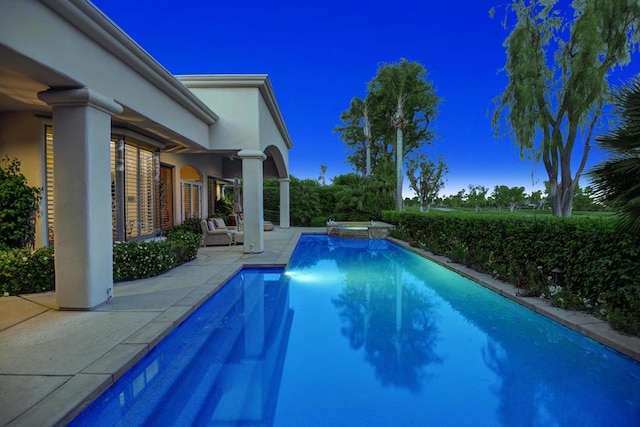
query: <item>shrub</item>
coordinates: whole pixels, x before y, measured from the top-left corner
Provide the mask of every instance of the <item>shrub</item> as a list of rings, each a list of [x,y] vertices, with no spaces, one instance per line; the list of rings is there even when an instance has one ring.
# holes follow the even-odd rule
[[[198,234],[188,231],[188,227],[174,227],[168,233],[167,239],[163,241],[139,241],[115,242],[113,248],[113,281],[120,281],[137,279],[156,276],[169,270],[176,266],[196,258],[202,236],[200,230]],[[43,247],[33,251],[26,249],[13,249],[0,252],[0,295],[8,294],[12,295],[53,290],[55,286],[54,255],[53,247]]]
[[[27,293],[34,293],[53,290],[55,286],[55,282],[53,249],[47,247],[32,251],[25,249],[12,249],[4,251],[0,251],[0,291],[3,295],[7,294],[12,295]]]
[[[326,218],[323,216],[319,216],[311,219],[310,224],[311,227],[321,227],[326,226],[327,218]]]
[[[201,242],[202,235],[175,228],[168,233],[167,240],[163,241],[137,241],[119,242],[114,244],[113,269],[114,281],[120,281],[137,279],[156,276],[197,257],[197,252]]]
[[[177,265],[196,259],[197,255],[198,249],[202,242],[202,233],[201,231],[197,234],[180,230],[175,230],[168,237],[168,241],[171,243],[175,259],[176,266]]]
[[[113,277],[114,281],[130,280],[155,276],[160,274],[173,268],[176,264],[172,246],[168,241],[155,242],[133,241],[115,242],[113,250]]]
[[[7,157],[1,160],[0,173],[0,249],[29,247],[33,248],[35,240],[35,220],[38,213],[41,196],[39,188],[28,186],[25,176],[20,173],[20,162],[16,159],[11,160]]]

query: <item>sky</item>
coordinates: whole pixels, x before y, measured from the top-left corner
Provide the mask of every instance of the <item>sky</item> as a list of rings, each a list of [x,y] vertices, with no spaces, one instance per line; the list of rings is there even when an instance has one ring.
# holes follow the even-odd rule
[[[470,185],[483,185],[491,189],[496,185],[524,186],[527,192],[542,189],[547,176],[543,166],[521,160],[519,149],[511,140],[496,138],[490,117],[494,100],[507,84],[506,75],[500,71],[506,60],[504,41],[509,32],[500,25],[505,10],[498,8],[494,20],[489,17],[490,8],[505,4],[506,0],[407,0],[400,2],[325,0],[321,2],[292,1],[142,0],[93,0],[94,4],[172,74],[268,74],[279,106],[293,143],[289,156],[290,173],[298,178],[319,178],[321,165],[327,166],[327,183],[336,175],[355,172],[346,159],[349,151],[334,130],[353,97],[365,98],[367,84],[375,75],[380,64],[397,62],[402,58],[422,63],[442,102],[432,127],[437,137],[428,151],[433,160],[442,154],[449,168],[442,194],[454,194]],[[617,85],[640,71],[640,53],[635,53],[630,65],[610,75],[610,84]],[[605,159],[603,151],[593,147],[586,168]],[[582,143],[574,151],[574,174],[582,151]],[[405,176],[405,197],[412,195]]]

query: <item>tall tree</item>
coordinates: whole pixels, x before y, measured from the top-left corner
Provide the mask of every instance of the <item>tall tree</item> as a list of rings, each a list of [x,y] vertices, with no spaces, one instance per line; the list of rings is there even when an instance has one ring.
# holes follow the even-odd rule
[[[593,131],[599,118],[609,90],[607,76],[614,67],[629,64],[632,51],[638,48],[640,36],[637,30],[640,25],[640,2],[636,0],[574,0],[571,5],[573,12],[569,18],[566,11],[556,7],[558,0],[514,0],[506,9],[518,18],[505,42],[507,61],[504,68],[509,80],[505,90],[497,99],[492,121],[498,133],[510,135],[520,148],[522,156],[529,156],[537,162],[542,160],[549,178],[549,194],[553,215],[564,217],[571,216],[574,191],[586,163]],[[574,176],[571,169],[571,158],[576,142],[581,139],[584,145],[580,163]],[[509,21],[505,15],[503,24],[506,28]]]
[[[334,130],[340,137],[347,147],[354,150],[348,157],[348,161],[355,167],[356,171],[360,172],[363,176],[367,176],[366,163],[367,141],[365,140],[364,129],[362,122],[362,106],[365,101],[355,96],[351,101],[348,109],[341,113],[340,117],[342,125],[337,126]]]
[[[323,164],[321,164],[320,167],[320,174],[318,180],[323,186],[326,185],[326,177],[325,177],[327,169],[327,166]]]
[[[488,188],[480,185],[469,185],[469,193],[467,196],[467,201],[470,205],[474,206],[476,212],[478,212],[481,205],[486,203],[486,197],[488,192]]]
[[[528,198],[529,202],[534,205],[534,209],[543,209],[544,205],[544,203],[542,195],[542,190],[535,190],[537,191],[532,191]]]
[[[510,187],[503,185],[498,186],[496,185],[491,196],[494,201],[499,209],[503,206],[509,206],[510,211],[513,212],[518,204],[525,200],[525,187]]]
[[[421,212],[428,212],[432,204],[443,187],[445,182],[444,177],[448,171],[448,168],[442,157],[439,157],[437,163],[427,159],[427,154],[421,153],[407,159],[407,173],[411,188],[415,191],[418,199]]]
[[[613,132],[597,139],[600,144],[609,154],[609,159],[595,166],[589,174],[593,180],[593,185],[596,195],[600,201],[617,209],[621,228],[629,230],[634,233],[640,233],[640,75],[635,80],[625,85],[615,93],[615,107],[621,119],[619,125]]]
[[[396,198],[396,210],[403,210],[402,188],[403,184],[403,170],[404,156],[409,152],[432,139],[433,135],[428,127],[436,112],[436,107],[439,100],[431,82],[427,80],[427,74],[424,66],[417,62],[410,62],[403,58],[398,63],[388,64],[383,64],[379,67],[376,75],[369,84],[370,98],[384,124],[389,123],[395,131]],[[412,138],[404,141],[409,132]]]

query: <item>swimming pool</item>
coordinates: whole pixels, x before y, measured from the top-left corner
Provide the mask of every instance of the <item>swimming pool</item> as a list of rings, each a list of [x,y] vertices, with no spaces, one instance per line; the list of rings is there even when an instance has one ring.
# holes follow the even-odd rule
[[[640,364],[626,357],[388,241],[343,239],[320,235],[303,235],[286,269],[244,269],[73,421],[71,425],[240,425],[308,426],[441,425],[451,426],[640,426]]]

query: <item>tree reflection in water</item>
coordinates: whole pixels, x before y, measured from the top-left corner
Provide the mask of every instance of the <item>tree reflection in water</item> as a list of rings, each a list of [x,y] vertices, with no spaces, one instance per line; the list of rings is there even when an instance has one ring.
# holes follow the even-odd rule
[[[426,288],[416,285],[414,276],[409,278],[400,265],[393,262],[392,253],[360,250],[349,250],[345,248],[334,250],[336,264],[345,277],[345,286],[340,294],[333,301],[343,323],[342,334],[348,338],[350,346],[355,350],[364,349],[365,360],[374,367],[376,377],[382,385],[408,389],[413,392],[418,392],[428,378],[426,367],[430,364],[443,361],[434,350],[438,336],[438,329],[433,311],[433,303],[426,292]]]

